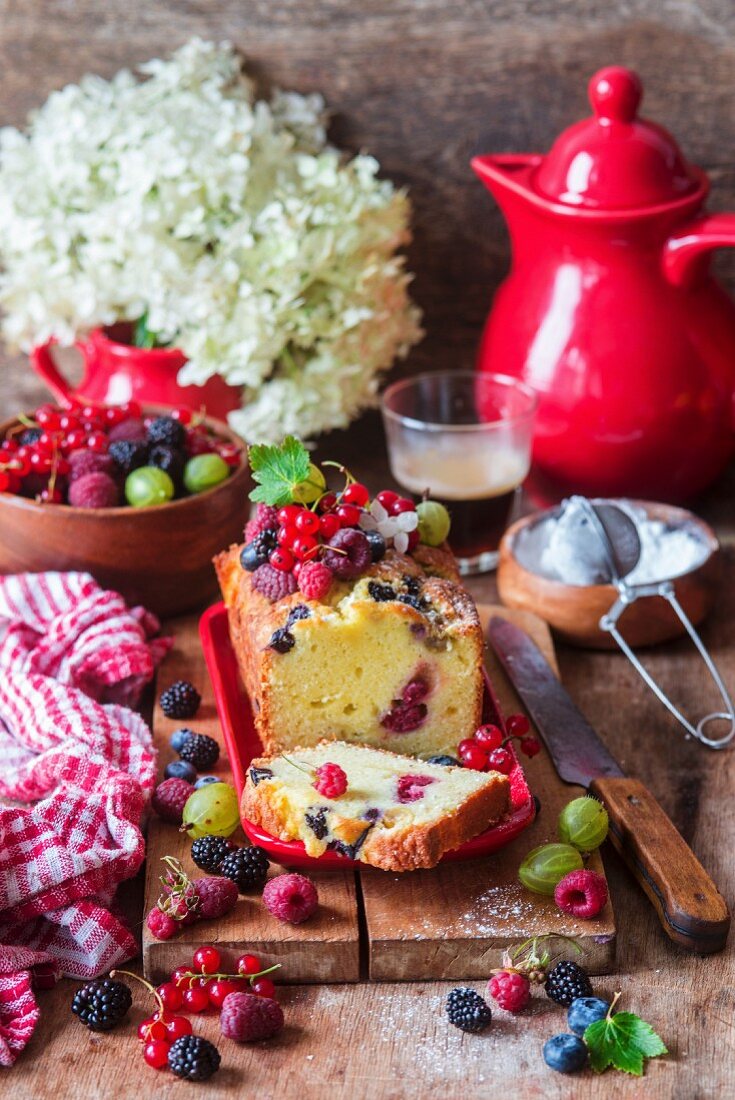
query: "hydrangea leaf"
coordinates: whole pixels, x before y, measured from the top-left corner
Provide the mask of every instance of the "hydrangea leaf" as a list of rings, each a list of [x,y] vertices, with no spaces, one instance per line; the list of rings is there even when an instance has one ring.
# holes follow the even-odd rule
[[[654,1057],[668,1053],[666,1046],[651,1026],[636,1015],[629,1012],[621,1012],[590,1024],[584,1032],[584,1040],[588,1047],[591,1066],[595,1072],[601,1073],[609,1066],[638,1077],[643,1074],[645,1057]]]
[[[281,445],[256,444],[251,446],[248,451],[249,464],[253,478],[258,483],[250,495],[251,500],[278,507],[288,504],[292,500],[295,488],[308,477],[310,465],[309,455],[303,444],[293,436],[287,436]]]

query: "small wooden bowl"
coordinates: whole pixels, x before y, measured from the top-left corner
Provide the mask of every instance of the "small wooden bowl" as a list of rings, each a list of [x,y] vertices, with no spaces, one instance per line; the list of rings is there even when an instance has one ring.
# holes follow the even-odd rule
[[[119,591],[130,605],[141,604],[162,617],[179,614],[204,606],[217,589],[212,562],[213,555],[241,539],[249,508],[248,494],[252,480],[245,460],[226,481],[206,492],[148,508],[121,507],[94,509],[78,508],[66,505],[46,504],[5,493],[0,494],[0,574],[53,570],[90,572],[103,587]],[[219,436],[244,447],[241,439],[222,422],[207,417],[204,423]],[[0,424],[0,439],[19,422],[14,417]],[[145,413],[164,413],[164,409],[146,408]]]
[[[578,646],[603,649],[616,648],[616,643],[608,633],[600,629],[599,622],[617,599],[618,592],[613,585],[573,585],[550,579],[532,571],[518,561],[515,551],[524,533],[548,517],[550,510],[522,518],[508,529],[500,543],[497,582],[501,599],[507,606],[531,611],[543,618],[562,639]],[[698,625],[712,607],[721,575],[721,560],[718,540],[709,525],[687,510],[664,504],[634,501],[635,505],[644,509],[651,518],[696,527],[709,550],[708,556],[697,566],[674,579],[675,594],[685,612],[693,624]],[[622,636],[634,648],[660,643],[684,635],[685,629],[668,602],[660,596],[640,597],[625,610],[618,623]]]

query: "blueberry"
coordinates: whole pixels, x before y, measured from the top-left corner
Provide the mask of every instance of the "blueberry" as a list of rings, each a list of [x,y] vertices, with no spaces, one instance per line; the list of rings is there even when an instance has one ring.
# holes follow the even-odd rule
[[[197,772],[193,765],[185,761],[178,760],[171,763],[166,766],[164,773],[165,778],[180,778],[192,783],[197,779]]]
[[[376,562],[382,559],[386,552],[386,542],[382,535],[377,531],[367,531],[365,533],[370,549],[372,562]]]
[[[427,762],[431,764],[436,764],[445,766],[462,767],[461,761],[449,755],[438,755],[428,758]]]
[[[198,789],[211,783],[221,782],[220,778],[214,775],[205,775],[198,778],[194,784],[195,789]]]
[[[605,1018],[610,1006],[608,1002],[600,998],[592,997],[580,997],[573,1001],[568,1010],[568,1025],[574,1034],[581,1037],[588,1026],[593,1023]]]
[[[175,730],[170,739],[170,744],[174,751],[178,753],[181,749],[185,741],[192,735],[192,731],[186,728],[181,728],[176,730]]]
[[[548,1066],[558,1072],[565,1073],[574,1073],[582,1069],[587,1064],[588,1056],[587,1047],[580,1037],[569,1034],[559,1034],[549,1039],[544,1045],[543,1050],[544,1060]]]

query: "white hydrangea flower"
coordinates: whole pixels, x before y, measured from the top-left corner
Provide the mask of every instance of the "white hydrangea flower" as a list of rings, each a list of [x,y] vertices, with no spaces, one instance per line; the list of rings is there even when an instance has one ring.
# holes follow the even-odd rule
[[[178,344],[189,358],[179,377],[183,384],[200,384],[216,374],[244,390],[242,408],[231,415],[231,425],[248,439],[276,440],[289,431],[303,438],[345,425],[375,400],[381,375],[421,337],[420,317],[408,294],[410,279],[399,251],[409,241],[407,195],[378,177],[379,163],[365,154],[347,160],[326,142],[326,108],[320,96],[275,91],[269,100],[257,100],[233,47],[194,39],[166,60],[153,60],[142,66],[143,82],[125,70],[109,81],[90,76],[51,95],[23,133],[8,127],[0,132],[0,299],[4,312],[4,337],[24,349],[52,337],[67,345],[91,327],[147,316],[148,327],[163,341]]]
[[[395,516],[391,516],[380,502],[376,498],[368,511],[364,511],[360,518],[360,527],[366,531],[378,531],[383,537],[388,545],[392,543],[397,552],[404,553],[408,552],[409,540],[408,535],[418,527],[419,519],[416,510],[403,512]]]

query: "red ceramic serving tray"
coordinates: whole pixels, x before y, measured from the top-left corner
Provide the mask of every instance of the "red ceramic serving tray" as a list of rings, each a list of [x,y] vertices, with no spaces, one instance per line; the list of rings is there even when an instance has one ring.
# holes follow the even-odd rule
[[[236,658],[230,642],[227,617],[224,604],[220,602],[208,609],[200,619],[200,635],[238,794],[241,795],[250,761],[261,755],[263,750],[253,719],[251,705],[240,678]],[[484,857],[506,845],[533,821],[536,812],[534,800],[518,759],[510,775],[511,813],[506,819],[442,857],[442,862],[459,861]],[[281,841],[243,817],[242,826],[250,841],[260,846],[278,863],[292,867],[340,870],[360,863],[333,851],[327,851],[318,857],[308,856],[301,841]],[[484,721],[502,724],[502,716],[489,679],[485,673]]]

